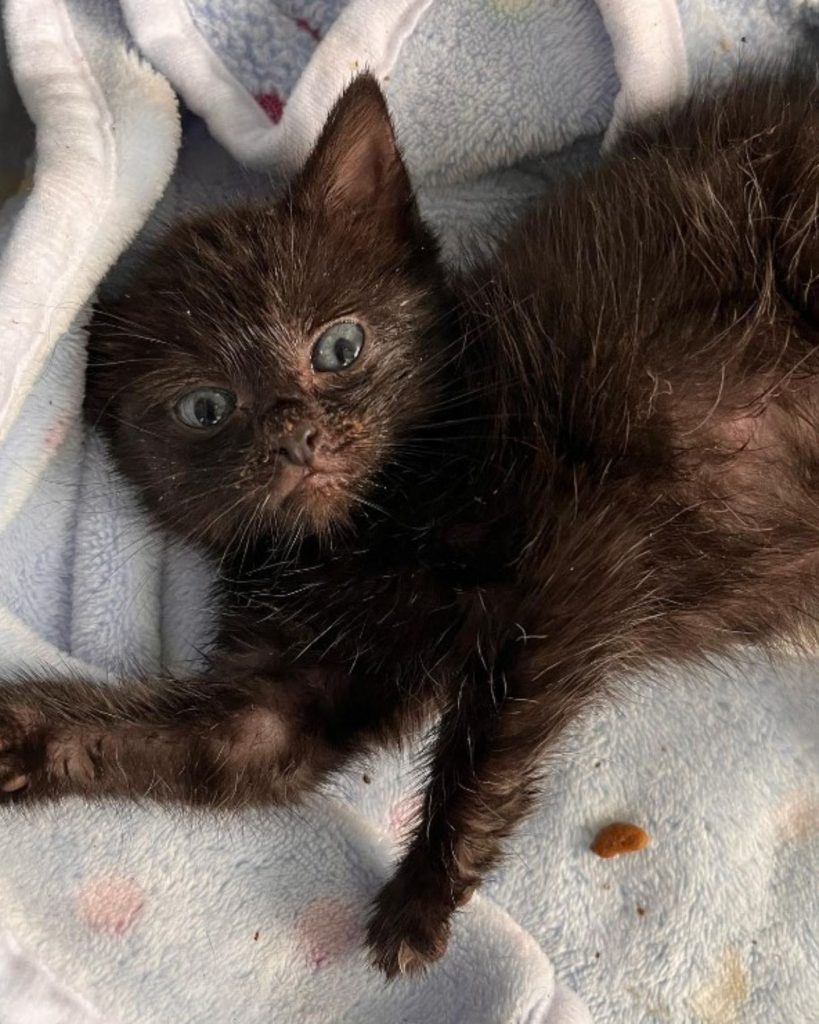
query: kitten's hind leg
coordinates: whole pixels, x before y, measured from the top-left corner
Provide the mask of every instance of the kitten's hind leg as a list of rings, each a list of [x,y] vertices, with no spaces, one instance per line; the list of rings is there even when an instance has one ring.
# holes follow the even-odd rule
[[[367,935],[373,961],[388,977],[422,971],[446,950],[452,913],[466,903],[488,870],[499,860],[503,841],[531,809],[537,788],[541,753],[585,702],[597,685],[597,674],[579,662],[556,676],[551,685],[546,687],[531,664],[515,667],[507,674],[498,664],[489,674],[485,668],[469,679],[443,717],[434,752],[421,821],[395,873],[377,896]]]

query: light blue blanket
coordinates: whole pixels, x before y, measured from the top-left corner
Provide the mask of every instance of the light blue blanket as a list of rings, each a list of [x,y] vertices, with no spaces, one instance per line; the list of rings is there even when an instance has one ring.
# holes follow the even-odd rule
[[[4,1024],[232,1024],[421,1024],[558,1024],[810,1022],[819,1004],[817,845],[819,834],[819,703],[815,663],[761,664],[751,654],[743,668],[636,687],[634,697],[577,727],[548,795],[483,891],[458,917],[451,951],[423,981],[387,986],[366,967],[359,940],[366,907],[415,812],[409,756],[373,758],[299,812],[214,816],[140,806],[68,804],[0,815],[0,1021]],[[79,420],[88,302],[115,259],[114,288],[144,256],[145,245],[174,215],[242,194],[270,191],[304,158],[340,88],[364,64],[382,78],[422,203],[454,260],[479,236],[614,140],[624,118],[674,100],[694,76],[790,46],[812,26],[818,4],[789,0],[387,0],[5,0],[6,43],[15,81],[37,133],[36,146],[4,73],[0,83],[0,332],[0,669],[81,668],[113,677],[126,668],[191,667],[212,634],[208,568],[190,551],[154,531]],[[653,840],[645,852],[614,861],[599,861],[587,848],[599,825],[624,817],[645,826]],[[174,93],[184,100],[181,138]]]

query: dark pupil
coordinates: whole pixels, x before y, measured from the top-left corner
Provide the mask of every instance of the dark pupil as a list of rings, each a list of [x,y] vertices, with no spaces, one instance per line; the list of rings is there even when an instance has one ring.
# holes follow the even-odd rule
[[[197,421],[203,426],[214,426],[221,420],[221,411],[217,402],[211,397],[202,396],[196,399],[194,406],[194,414]]]
[[[354,361],[356,353],[355,350],[355,345],[350,339],[341,337],[337,340],[335,346],[335,356],[338,364],[345,367],[349,365]]]

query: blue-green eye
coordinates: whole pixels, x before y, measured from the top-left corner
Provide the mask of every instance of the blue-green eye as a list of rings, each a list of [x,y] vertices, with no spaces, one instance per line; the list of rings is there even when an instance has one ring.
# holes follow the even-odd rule
[[[320,335],[313,348],[311,359],[313,368],[319,372],[338,372],[346,369],[358,359],[364,344],[364,331],[357,323],[350,321],[335,323]]]
[[[211,388],[199,388],[185,394],[177,401],[174,410],[179,421],[188,427],[204,431],[213,430],[222,425],[235,409],[236,402],[234,397],[230,392]]]

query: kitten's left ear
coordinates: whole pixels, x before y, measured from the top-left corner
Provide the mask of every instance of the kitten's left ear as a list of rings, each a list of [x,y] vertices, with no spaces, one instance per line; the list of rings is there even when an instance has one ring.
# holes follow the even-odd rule
[[[295,187],[302,190],[311,202],[322,205],[330,212],[336,211],[382,219],[408,214],[415,209],[409,178],[400,156],[386,102],[378,82],[371,74],[365,73],[356,78],[337,101]]]

